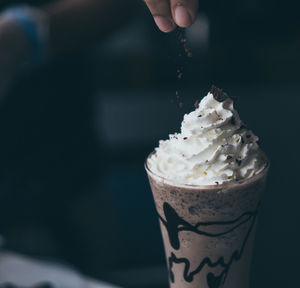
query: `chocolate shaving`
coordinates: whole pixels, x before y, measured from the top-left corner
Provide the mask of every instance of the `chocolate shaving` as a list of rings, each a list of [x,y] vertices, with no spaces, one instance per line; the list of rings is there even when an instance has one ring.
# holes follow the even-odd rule
[[[185,140],[187,140],[187,137],[182,138]]]
[[[194,104],[194,107],[197,109],[199,106],[199,100],[196,100]],[[198,117],[199,117],[199,116],[198,115]]]
[[[198,114],[198,117],[202,117],[201,113],[199,116]]]
[[[236,159],[236,163],[240,166],[242,162],[242,160],[238,159]]]
[[[228,155],[227,158],[227,160],[229,160],[233,158],[232,156]]]
[[[215,87],[217,86],[212,85],[210,92],[212,94],[213,94],[215,100],[219,101],[217,102],[222,102],[229,98],[228,94],[224,92],[223,91],[222,89]]]

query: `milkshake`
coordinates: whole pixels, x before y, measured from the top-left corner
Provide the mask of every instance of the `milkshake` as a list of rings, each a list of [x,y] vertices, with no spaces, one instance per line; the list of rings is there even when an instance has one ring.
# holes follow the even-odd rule
[[[181,128],[181,133],[172,134],[168,140],[160,141],[159,146],[147,159],[145,166],[147,171],[155,203],[163,238],[171,288],[249,288],[249,275],[255,226],[267,175],[268,167],[265,155],[260,149],[257,143],[258,139],[243,123],[234,107],[232,99],[220,89],[213,86],[210,92],[203,99],[193,112],[184,116]]]

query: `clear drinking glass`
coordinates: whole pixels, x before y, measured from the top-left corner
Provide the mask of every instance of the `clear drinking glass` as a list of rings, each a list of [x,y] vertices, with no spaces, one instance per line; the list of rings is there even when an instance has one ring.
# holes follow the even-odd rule
[[[157,213],[159,219],[164,245],[169,275],[170,288],[249,288],[249,276],[253,244],[258,213],[260,208],[261,200],[265,185],[269,164],[265,167],[263,171],[249,179],[231,182],[219,185],[187,185],[168,180],[152,172],[147,165],[148,159],[153,153],[147,157],[145,165],[153,195]]]

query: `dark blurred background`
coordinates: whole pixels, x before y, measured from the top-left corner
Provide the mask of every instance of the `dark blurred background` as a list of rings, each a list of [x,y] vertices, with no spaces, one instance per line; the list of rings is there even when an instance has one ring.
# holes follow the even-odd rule
[[[143,166],[145,158],[158,144],[158,140],[167,138],[168,134],[178,131],[183,115],[193,109],[193,102],[205,96],[213,83],[238,98],[236,105],[241,117],[260,138],[261,145],[271,160],[270,176],[258,227],[252,275],[252,287],[295,287],[297,281],[299,211],[298,162],[300,89],[299,78],[300,56],[300,30],[299,11],[292,1],[247,0],[243,1],[201,1],[196,23],[185,32],[193,54],[192,58],[185,57],[178,39],[178,31],[165,35],[155,27],[152,17],[142,3],[135,16],[114,33],[81,50],[63,54],[19,77],[0,108],[0,232],[4,237],[8,249],[47,259],[53,259],[71,264],[86,274],[119,283],[127,287],[166,287],[167,279],[164,263],[163,248],[151,193]],[[184,66],[183,79],[177,79],[176,68]],[[174,94],[179,90],[179,100]]]

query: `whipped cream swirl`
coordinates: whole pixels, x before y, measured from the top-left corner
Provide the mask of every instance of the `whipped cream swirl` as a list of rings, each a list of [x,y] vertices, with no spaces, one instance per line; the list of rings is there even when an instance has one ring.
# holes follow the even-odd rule
[[[159,141],[159,147],[155,149],[156,152],[149,158],[147,164],[151,171],[166,179],[175,181],[180,184],[203,185],[215,185],[227,182],[249,178],[263,170],[266,164],[266,159],[264,154],[260,149],[257,143],[258,139],[243,123],[234,107],[232,99],[227,96],[221,89],[214,87],[211,92],[204,98],[196,110],[190,113],[185,115],[181,127],[181,133],[177,133],[170,135],[168,140],[163,140]]]

